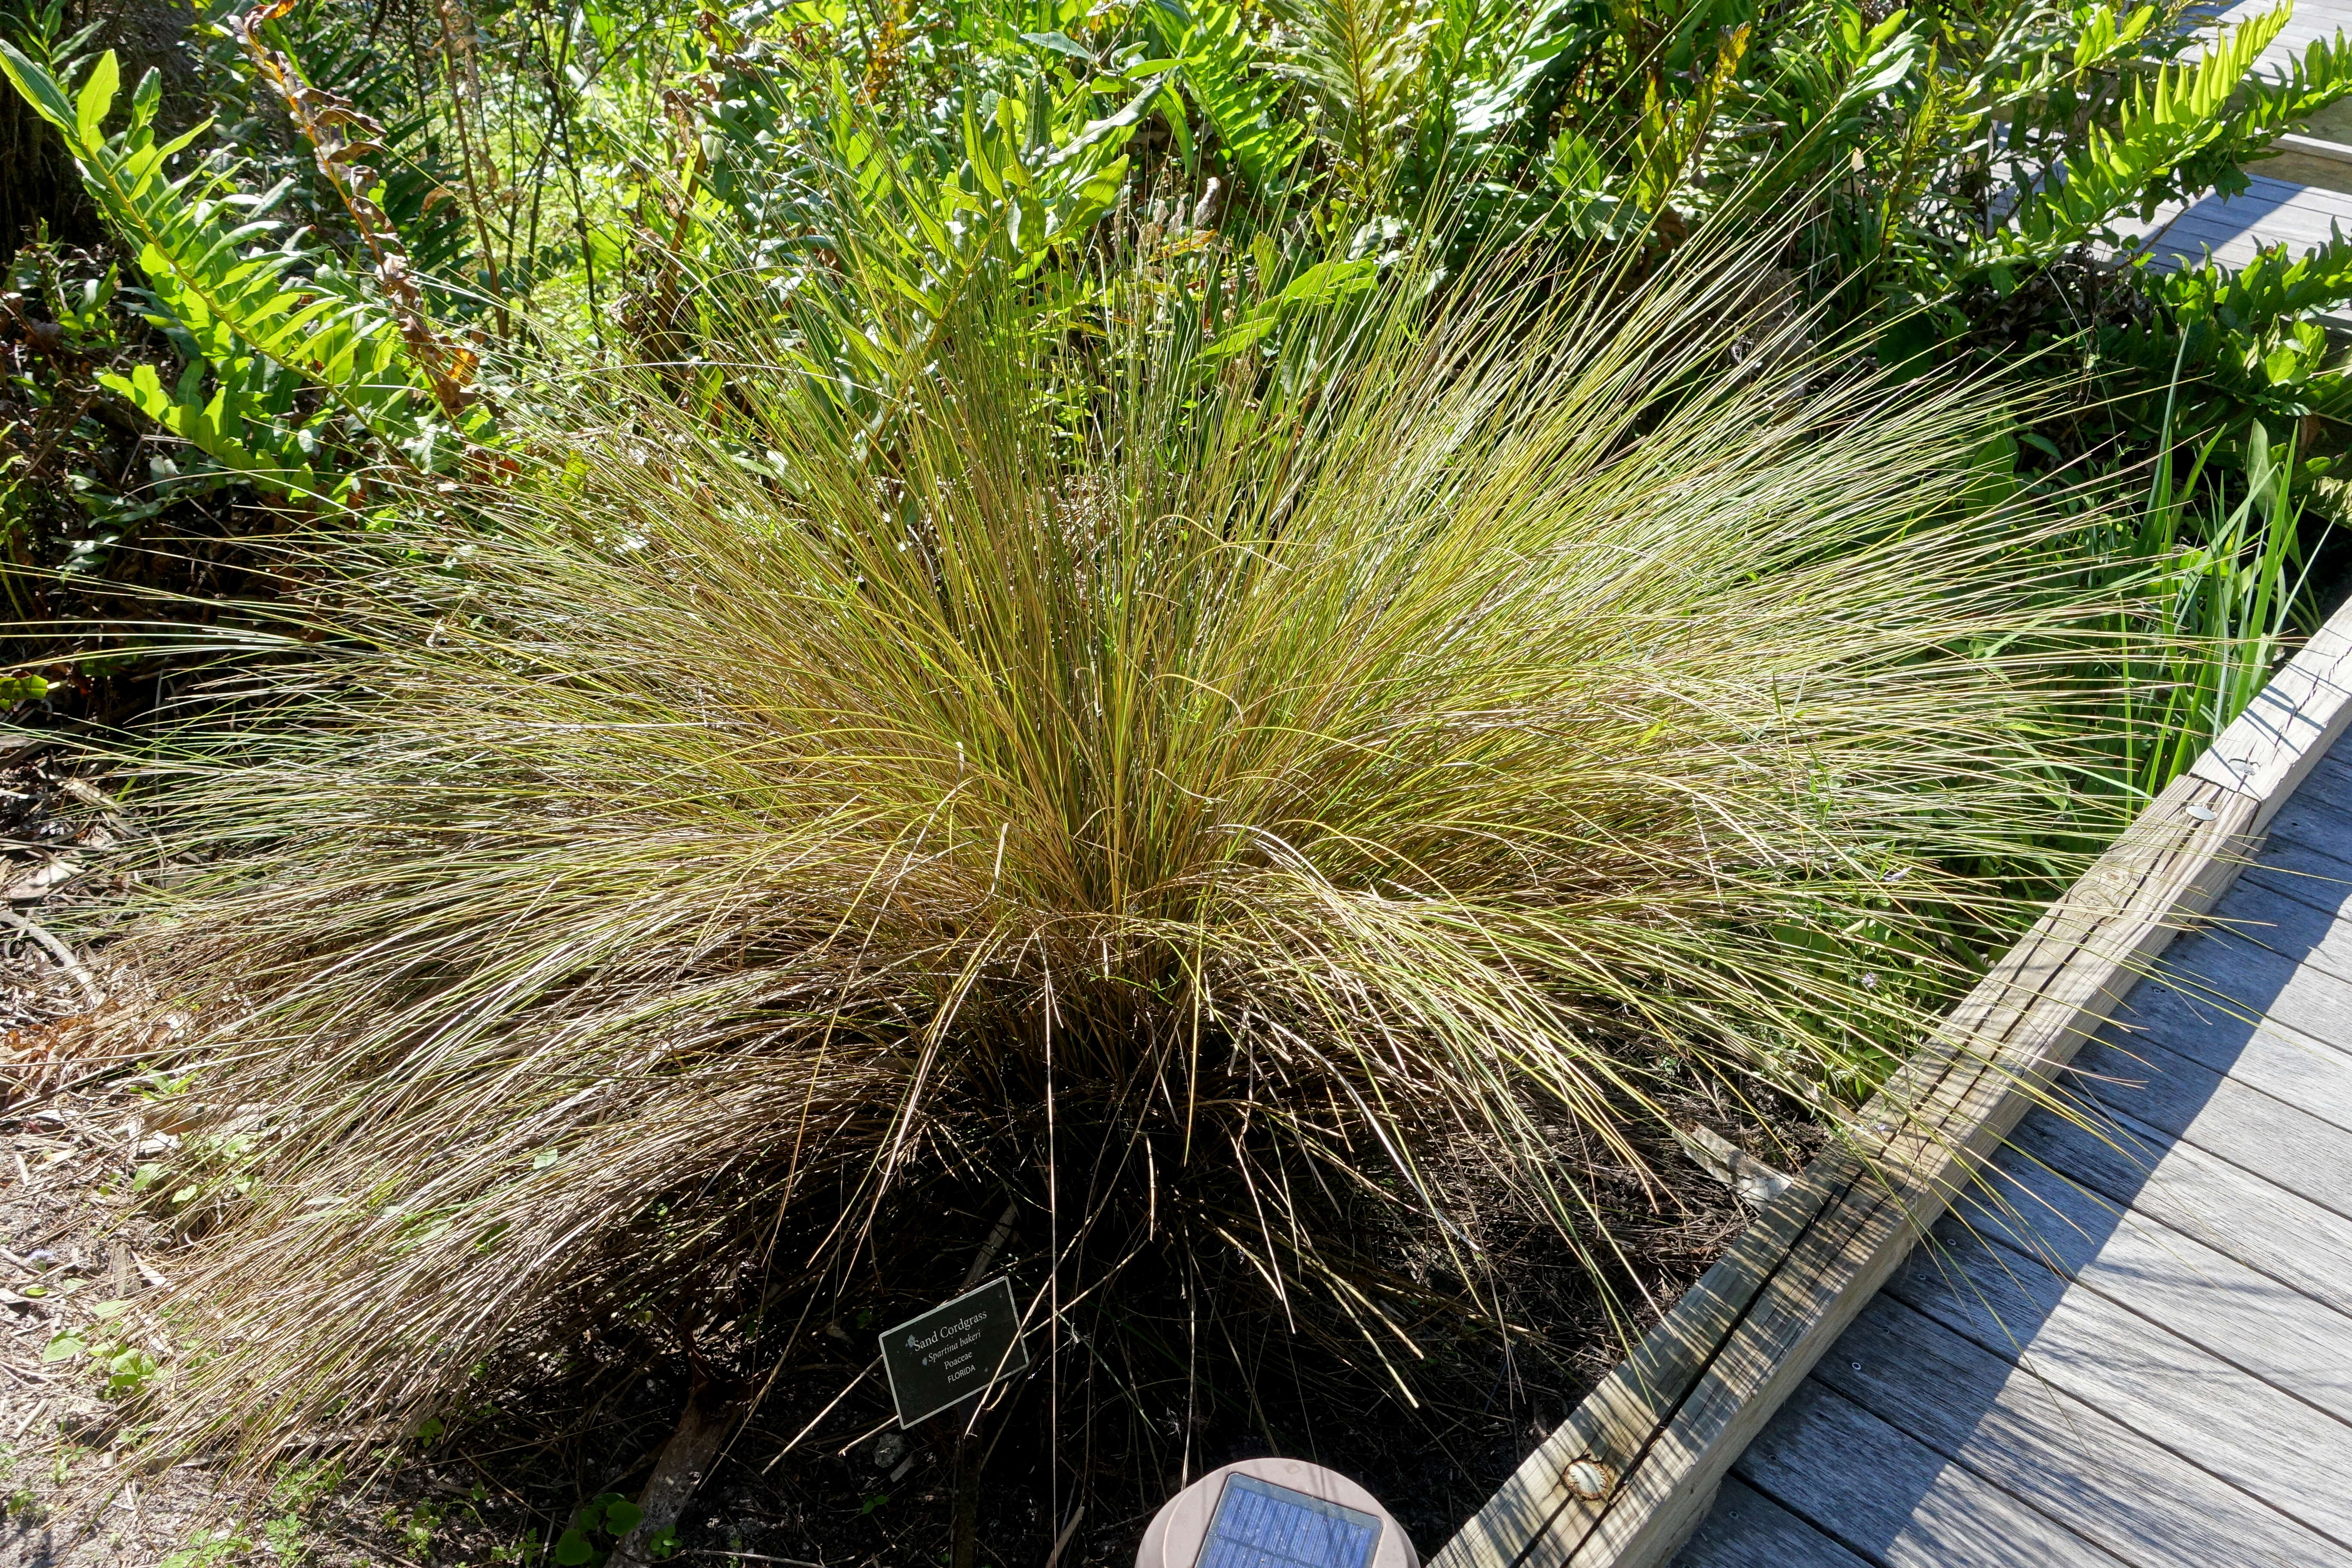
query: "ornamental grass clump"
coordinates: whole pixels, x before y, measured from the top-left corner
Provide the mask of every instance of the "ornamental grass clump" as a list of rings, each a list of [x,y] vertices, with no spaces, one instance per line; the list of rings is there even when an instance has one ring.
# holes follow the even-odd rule
[[[2000,412],[1988,393],[1819,363],[1746,245],[1704,238],[1648,276],[1517,264],[1486,289],[1430,290],[1425,278],[1302,293],[1237,352],[1219,352],[1137,265],[1106,272],[1091,331],[1040,330],[1020,288],[976,287],[935,318],[841,263],[803,281],[789,331],[742,315],[694,365],[599,380],[524,428],[522,472],[415,498],[402,531],[364,537],[145,758],[165,840],[203,862],[148,906],[129,947],[189,1029],[216,1166],[173,1300],[159,1453],[397,1436],[624,1325],[694,1355],[813,1331],[912,1246],[943,1297],[1000,1204],[1021,1215],[1020,1300],[1066,1377],[1139,1268],[1214,1289],[1219,1308],[1360,1345],[1404,1387],[1430,1322],[1489,1310],[1476,1200],[1555,1231],[1598,1276],[1612,1268],[1612,1217],[1559,1153],[1564,1131],[1637,1169],[1656,1141],[1662,1063],[1753,1097],[1851,1102],[1913,1041],[2084,826],[2074,781],[2108,602],[2027,516],[1979,504],[1976,454]],[[1407,1279],[1340,1215],[1367,1204],[1424,1227],[1441,1265]],[[823,349],[861,310],[910,369],[854,385]],[[950,1237],[925,1194],[952,1189],[982,1219]]]

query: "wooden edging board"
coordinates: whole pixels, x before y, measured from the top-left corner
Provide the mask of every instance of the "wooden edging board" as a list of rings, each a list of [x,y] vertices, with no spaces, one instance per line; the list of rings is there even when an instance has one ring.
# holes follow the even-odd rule
[[[2233,881],[2271,817],[2352,720],[2352,605],[2346,605],[2277,675],[2189,772],[2170,784],[1960,1003],[1925,1046],[1859,1113],[1846,1138],[1765,1206],[1730,1248],[1433,1559],[1429,1568],[1658,1568],[1703,1519],[1732,1463],[1909,1251],[2183,925],[2206,912]]]

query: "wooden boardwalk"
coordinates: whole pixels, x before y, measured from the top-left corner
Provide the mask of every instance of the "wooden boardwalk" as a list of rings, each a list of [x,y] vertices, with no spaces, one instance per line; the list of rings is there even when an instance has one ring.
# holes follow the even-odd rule
[[[2252,261],[2259,248],[2284,242],[2297,254],[2326,245],[2339,235],[2352,238],[2352,193],[2276,178],[2260,172],[2273,166],[2267,163],[2252,166],[2249,191],[2227,199],[2210,195],[2189,205],[2160,209],[2147,234],[2147,247],[2159,266],[2200,263],[2208,255],[2233,268]],[[2344,176],[2352,176],[2352,163],[2337,166]]]
[[[2157,980],[2143,981],[2075,1063],[2067,1086],[2096,1106],[2095,1127],[2046,1110],[2032,1112],[1991,1163],[1990,1192],[1958,1204],[1850,1326],[1739,1459],[1675,1568],[2007,1568],[2011,1565],[2352,1565],[2352,737],[2337,743],[2273,821],[2263,852],[2214,911],[2230,925],[2175,943]],[[2250,172],[2250,190],[2160,212],[2149,247],[2163,265],[2250,262],[2258,248],[2284,242],[2298,254],[2352,234],[2352,105],[2345,105]],[[2270,69],[2352,24],[2352,0],[2297,0],[2295,14],[2263,61]],[[2231,19],[2268,6],[2241,0]]]
[[[2259,856],[2214,911],[2227,925],[2179,940],[2076,1060],[2068,1083],[2112,1119],[2103,1135],[2044,1110],[2032,1112],[1991,1164],[1998,1199],[1962,1200],[1846,1331],[1739,1460],[1677,1568],[1992,1568],[1996,1565],[2352,1565],[2352,737],[2337,743],[2277,814]]]

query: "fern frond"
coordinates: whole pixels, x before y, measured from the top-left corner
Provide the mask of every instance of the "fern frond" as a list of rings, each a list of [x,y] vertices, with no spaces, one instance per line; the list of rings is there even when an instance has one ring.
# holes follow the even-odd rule
[[[2217,183],[2216,158],[2231,164],[2276,133],[2257,117],[2230,110],[2232,99],[2247,85],[2254,65],[2291,16],[2291,3],[2252,17],[2222,34],[2200,59],[2164,66],[2132,92],[2113,131],[2093,125],[2087,133],[2087,151],[2051,180],[2022,195],[2005,226],[1988,237],[1974,259],[1979,265],[2050,258],[2094,238],[2119,242],[2114,220],[2133,211],[2145,220],[2159,204],[2191,185],[2200,188]],[[2337,68],[2335,56],[2315,62],[2323,73]]]
[[[1169,6],[1181,19],[1180,64],[1186,89],[1251,190],[1265,199],[1278,199],[1287,191],[1290,175],[1308,143],[1307,132],[1282,114],[1279,97],[1265,88],[1264,63],[1247,35],[1240,6],[1203,0],[1183,10]]]
[[[73,99],[45,68],[0,40],[0,68],[28,104],[63,134],[95,205],[132,249],[148,281],[156,326],[184,332],[220,383],[210,399],[188,378],[168,392],[153,375],[112,387],[171,430],[226,466],[280,489],[308,491],[315,480],[305,464],[271,463],[252,450],[259,432],[241,410],[261,409],[268,368],[318,389],[385,448],[425,468],[449,425],[432,380],[410,362],[395,315],[325,251],[289,236],[274,247],[262,242],[281,226],[247,216],[256,203],[233,192],[218,170],[205,164],[175,176],[171,166],[206,127],[159,142],[152,126],[161,81],[151,70],[133,96],[128,126],[110,138],[101,129],[118,94],[119,67],[110,50],[97,62]],[[488,433],[488,417],[478,406],[462,411],[456,431],[478,438]]]
[[[2185,321],[2208,321],[2231,332],[2251,333],[2352,301],[2352,239],[2338,233],[2326,244],[2298,257],[2281,247],[2266,247],[2242,267],[2228,268],[2212,262],[2141,277],[2143,291],[2174,310]]]

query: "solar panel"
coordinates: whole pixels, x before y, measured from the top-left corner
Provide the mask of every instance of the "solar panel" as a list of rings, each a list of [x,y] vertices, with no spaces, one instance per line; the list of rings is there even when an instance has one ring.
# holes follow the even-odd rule
[[[1368,1568],[1380,1538],[1381,1521],[1375,1516],[1235,1472],[1224,1480],[1216,1513],[1195,1563],[1196,1568]]]

